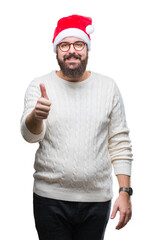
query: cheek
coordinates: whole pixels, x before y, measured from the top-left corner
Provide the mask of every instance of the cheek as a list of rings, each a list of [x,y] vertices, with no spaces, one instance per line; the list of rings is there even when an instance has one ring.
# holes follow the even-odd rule
[[[58,59],[62,61],[63,59],[64,61],[64,56],[65,54],[58,51],[57,52]]]
[[[85,50],[82,54],[82,60],[86,58],[88,56],[88,52],[86,51]]]

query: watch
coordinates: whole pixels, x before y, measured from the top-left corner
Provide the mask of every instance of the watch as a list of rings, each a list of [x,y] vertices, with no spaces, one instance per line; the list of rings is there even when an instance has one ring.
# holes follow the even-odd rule
[[[130,188],[122,187],[119,189],[119,194],[122,190],[123,191],[127,192],[130,196],[133,194],[133,190],[130,186]]]

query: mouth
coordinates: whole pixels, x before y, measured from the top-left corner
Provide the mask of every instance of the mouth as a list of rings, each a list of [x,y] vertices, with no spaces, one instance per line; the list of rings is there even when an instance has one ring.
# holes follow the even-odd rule
[[[79,55],[71,54],[69,55],[65,55],[64,57],[64,61],[71,61],[75,62],[82,59],[81,58]]]
[[[74,62],[75,63],[80,61],[80,59],[72,57],[65,60],[67,62],[72,62],[73,63]]]

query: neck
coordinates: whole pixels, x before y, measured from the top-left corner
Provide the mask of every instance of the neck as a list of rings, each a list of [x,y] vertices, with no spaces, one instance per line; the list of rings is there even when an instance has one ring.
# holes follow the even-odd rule
[[[60,70],[55,72],[57,73],[56,74],[61,78],[68,81],[74,82],[78,82],[86,80],[90,75],[91,74],[90,71],[85,71],[81,77],[79,78],[73,78],[73,79],[63,75],[63,72]]]

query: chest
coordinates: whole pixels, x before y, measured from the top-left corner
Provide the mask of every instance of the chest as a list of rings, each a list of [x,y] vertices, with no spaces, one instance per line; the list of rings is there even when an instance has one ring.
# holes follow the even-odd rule
[[[100,129],[105,128],[109,121],[108,112],[109,94],[101,87],[96,87],[72,88],[67,88],[63,87],[63,88],[55,90],[53,88],[50,94],[51,106],[50,113],[48,119],[48,126],[52,127],[63,128],[67,127],[68,129],[73,126],[81,129],[84,131],[87,127],[90,128]]]

